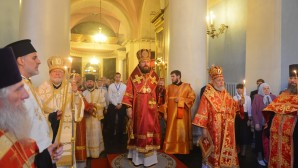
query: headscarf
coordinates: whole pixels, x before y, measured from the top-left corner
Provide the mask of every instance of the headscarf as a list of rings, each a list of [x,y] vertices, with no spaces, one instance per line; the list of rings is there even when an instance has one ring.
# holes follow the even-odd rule
[[[270,85],[266,83],[262,83],[259,87],[258,90],[258,94],[263,96],[263,103],[266,105],[268,105],[268,101],[269,101],[269,105],[272,101],[272,100],[270,96],[270,92],[268,95],[265,95],[264,91],[263,93],[263,88],[268,86],[270,91]]]

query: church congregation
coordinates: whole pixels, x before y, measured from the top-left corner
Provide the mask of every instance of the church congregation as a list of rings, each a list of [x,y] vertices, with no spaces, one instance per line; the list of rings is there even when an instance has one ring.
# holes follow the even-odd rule
[[[267,1],[251,0],[59,0],[0,0],[0,72],[2,76],[0,83],[0,168],[298,168],[298,61],[297,56],[298,0],[273,0]]]
[[[117,153],[127,153],[127,157],[135,167],[142,165],[146,167],[155,167],[159,163],[157,157],[159,151],[168,154],[187,164],[187,159],[194,147],[199,147],[202,154],[202,167],[240,167],[239,158],[245,158],[248,149],[253,149],[257,163],[260,167],[276,167],[283,166],[296,167],[298,163],[296,120],[297,120],[297,76],[298,64],[289,65],[289,73],[288,88],[284,90],[277,96],[271,93],[270,86],[262,78],[257,81],[257,93],[251,93],[251,97],[246,95],[245,83],[236,84],[236,93],[233,98],[226,88],[223,68],[219,66],[211,66],[208,71],[210,80],[202,90],[202,94],[194,118],[191,115],[191,110],[196,98],[196,94],[189,83],[182,82],[182,74],[178,69],[170,72],[172,84],[166,86],[154,71],[151,65],[150,50],[144,49],[139,50],[136,54],[139,63],[126,82],[122,82],[120,73],[116,72],[110,84],[105,83],[102,78],[98,78],[92,74],[85,74],[83,83],[80,74],[70,72],[67,58],[54,56],[49,58],[48,63],[49,80],[36,87],[31,83],[31,76],[38,75],[40,62],[37,52],[28,38],[10,44],[1,50],[1,69],[6,72],[7,80],[1,82],[1,141],[0,147],[3,152],[0,163],[1,167],[21,165],[27,167],[90,167],[90,160],[105,157],[110,154]],[[200,139],[193,140],[192,127],[199,127],[201,131]],[[12,154],[16,155],[14,161],[7,161]],[[13,99],[15,93],[11,90],[16,86],[17,98]],[[279,162],[277,158],[288,156],[286,160]],[[16,129],[21,127],[27,128],[22,131]],[[22,115],[14,119],[13,115]],[[5,143],[11,144],[8,148]]]

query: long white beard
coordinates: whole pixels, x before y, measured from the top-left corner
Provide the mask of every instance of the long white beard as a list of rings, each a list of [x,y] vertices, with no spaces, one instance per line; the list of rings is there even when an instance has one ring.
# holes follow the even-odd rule
[[[51,82],[55,84],[58,84],[62,83],[63,79],[64,78],[58,78],[50,77]]]
[[[224,86],[218,87],[214,85],[214,88],[219,91],[222,91],[226,88]]]
[[[31,131],[32,124],[29,119],[28,113],[26,109],[23,104],[21,104],[18,106],[17,107],[13,105],[6,100],[4,100],[4,106],[0,108],[0,129],[3,130],[7,131],[12,134],[15,135],[18,140],[29,137],[30,129]]]

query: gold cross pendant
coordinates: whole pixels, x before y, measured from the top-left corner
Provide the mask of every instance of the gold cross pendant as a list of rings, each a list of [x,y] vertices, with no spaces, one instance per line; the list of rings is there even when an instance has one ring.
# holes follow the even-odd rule
[[[135,79],[133,79],[133,82],[137,82],[139,85],[141,83],[141,79],[143,79],[143,77],[141,76],[135,75]]]
[[[148,103],[152,109],[156,104],[156,102],[153,97],[152,99],[148,101]]]
[[[149,76],[149,77],[151,80],[151,84],[155,84],[153,83],[157,84],[156,77],[155,76],[153,77]]]

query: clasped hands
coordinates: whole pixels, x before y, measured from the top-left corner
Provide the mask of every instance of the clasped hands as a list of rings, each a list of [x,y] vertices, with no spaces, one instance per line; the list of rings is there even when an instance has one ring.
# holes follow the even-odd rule
[[[58,145],[58,143],[53,143],[55,144],[51,144],[47,149],[52,159],[52,163],[56,163],[59,159],[61,159],[63,152],[63,145]]]
[[[77,81],[72,81],[71,84],[72,90],[75,94],[78,90],[78,86],[76,82]]]

